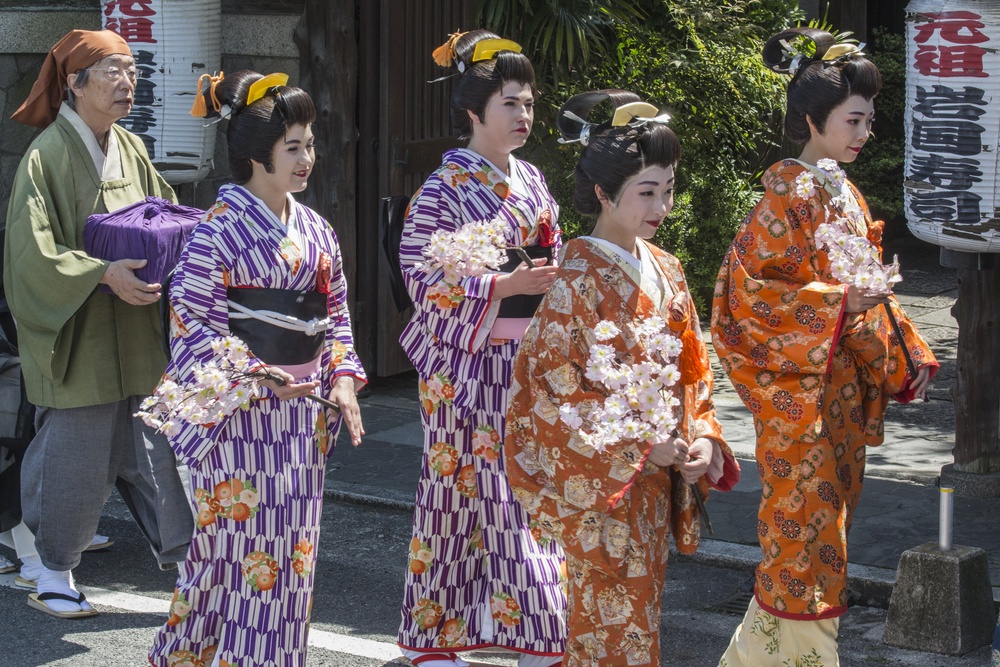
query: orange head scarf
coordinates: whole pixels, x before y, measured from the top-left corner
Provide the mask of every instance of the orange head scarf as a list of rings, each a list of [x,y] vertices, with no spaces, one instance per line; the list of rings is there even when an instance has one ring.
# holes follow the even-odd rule
[[[116,54],[131,55],[131,50],[123,38],[116,33],[106,30],[96,31],[72,30],[54,45],[45,58],[38,76],[27,99],[12,116],[12,120],[43,129],[54,121],[63,100],[68,74],[90,66],[107,56]]]

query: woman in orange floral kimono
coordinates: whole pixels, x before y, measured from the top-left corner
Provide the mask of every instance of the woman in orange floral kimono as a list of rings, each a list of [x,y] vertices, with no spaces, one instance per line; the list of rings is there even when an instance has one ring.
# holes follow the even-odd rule
[[[895,298],[843,284],[832,276],[839,270],[816,236],[820,224],[850,219],[850,233],[866,237],[879,248],[882,224],[872,220],[862,197],[836,164],[854,160],[869,137],[875,97],[882,83],[879,73],[855,46],[835,44],[828,32],[796,28],[773,37],[764,48],[765,63],[779,71],[796,71],[788,89],[785,135],[804,146],[800,158],[777,163],[763,175],[765,194],[740,228],[719,273],[713,308],[712,335],[721,363],[753,416],[757,435],[756,456],[763,487],[757,522],[763,557],[757,569],[755,597],[719,666],[837,665],[838,622],[847,607],[847,533],[861,493],[867,446],[882,444],[883,416],[890,396],[902,402],[922,396],[938,364]],[[886,308],[891,308],[901,328],[902,342],[893,334]],[[802,56],[797,51],[810,40],[816,47],[814,59]],[[907,372],[904,345],[918,370],[915,377]]]
[[[671,532],[680,550],[689,554],[697,548],[699,524],[690,483],[698,482],[698,493],[707,494],[708,483],[726,491],[739,480],[739,467],[722,437],[711,399],[712,378],[695,310],[677,259],[648,242],[673,205],[674,167],[681,153],[677,139],[653,107],[622,91],[601,91],[573,96],[560,111],[559,126],[565,138],[582,141],[586,145],[577,168],[574,205],[581,213],[598,217],[593,234],[568,242],[557,276],[524,337],[515,362],[504,449],[512,490],[532,518],[531,527],[539,543],[558,542],[565,552],[569,580],[566,666],[660,665],[659,630],[661,600]],[[634,335],[636,326],[658,314],[684,342],[680,381],[669,390],[676,403],[677,431],[655,442],[624,437],[599,450],[587,443],[584,430],[559,416],[563,407],[584,408],[611,395],[602,382],[588,380],[588,358],[599,323],[610,320],[623,333],[611,341],[618,361],[631,364],[649,357]],[[585,120],[597,104],[610,100],[617,110],[614,121],[595,125]]]

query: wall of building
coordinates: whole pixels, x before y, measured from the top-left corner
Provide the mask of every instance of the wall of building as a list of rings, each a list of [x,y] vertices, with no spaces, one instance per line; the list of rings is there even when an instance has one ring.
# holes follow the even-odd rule
[[[42,7],[16,8],[0,2],[0,156],[0,227],[6,224],[9,191],[18,165],[38,130],[12,121],[10,117],[27,96],[37,76],[45,54],[54,43],[72,29],[100,29],[100,10],[85,8],[71,2],[37,3]],[[222,70],[230,72],[249,68],[266,73],[280,71],[289,74],[291,84],[299,79],[299,53],[292,36],[300,17],[301,3],[270,3],[279,10],[265,13],[248,12],[232,3],[223,3],[222,46]],[[215,168],[206,180],[196,185],[179,186],[178,193],[184,203],[205,207],[213,201],[218,187],[227,179],[228,167],[224,135],[216,143]],[[192,77],[192,90],[197,78]],[[98,3],[88,2],[89,7]]]

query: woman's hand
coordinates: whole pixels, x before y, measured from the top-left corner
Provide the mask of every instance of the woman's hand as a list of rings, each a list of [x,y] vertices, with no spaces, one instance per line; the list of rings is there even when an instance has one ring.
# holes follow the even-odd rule
[[[689,453],[689,446],[687,442],[679,436],[667,436],[666,440],[654,442],[649,453],[648,460],[653,463],[662,467],[666,467],[686,461]]]
[[[927,401],[926,392],[930,382],[930,366],[923,366],[919,368],[917,376],[912,382],[911,387],[914,391],[914,397]]]
[[[272,366],[268,366],[260,369],[280,379],[284,384],[280,384],[274,380],[261,380],[259,384],[270,389],[279,399],[284,400],[306,396],[313,393],[316,388],[321,385],[319,381],[296,383],[294,377],[279,367]]]
[[[543,258],[533,259],[534,266],[529,267],[522,262],[513,272],[499,275],[495,280],[494,287],[494,298],[500,299],[520,294],[544,294],[554,281],[557,269],[556,265],[545,265],[547,260]]]
[[[160,284],[148,284],[137,278],[134,274],[134,270],[144,267],[147,263],[147,259],[122,259],[110,263],[99,282],[108,285],[119,298],[132,305],[141,306],[155,303],[161,296],[160,291],[162,287]]]
[[[358,446],[361,442],[361,438],[365,433],[356,394],[354,378],[350,376],[340,376],[335,382],[328,398],[338,405],[351,439],[352,446]]]
[[[715,448],[713,440],[705,437],[699,437],[691,444],[688,450],[688,460],[678,463],[678,469],[685,482],[694,483],[707,472],[711,464]]]
[[[846,299],[845,312],[850,313],[858,313],[865,312],[870,309],[889,302],[889,296],[869,296],[865,294],[864,290],[854,286],[848,286],[845,297]]]

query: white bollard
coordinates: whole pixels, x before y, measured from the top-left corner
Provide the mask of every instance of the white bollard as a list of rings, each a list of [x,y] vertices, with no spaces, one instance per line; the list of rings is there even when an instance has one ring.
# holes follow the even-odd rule
[[[942,552],[949,552],[952,548],[953,520],[953,493],[954,489],[950,487],[940,487],[940,494],[939,525],[939,547]]]

